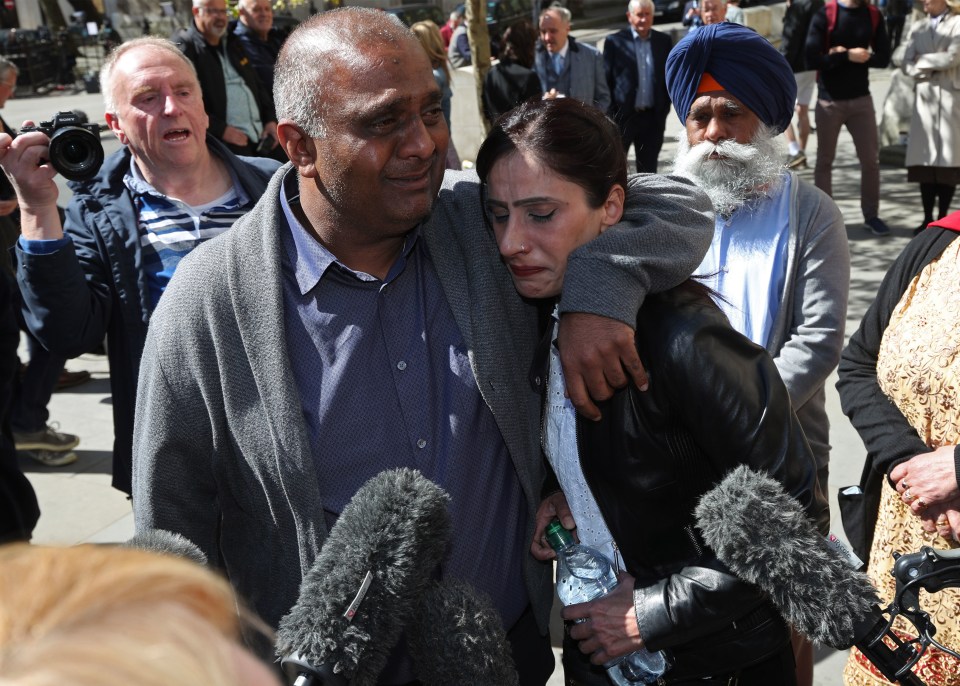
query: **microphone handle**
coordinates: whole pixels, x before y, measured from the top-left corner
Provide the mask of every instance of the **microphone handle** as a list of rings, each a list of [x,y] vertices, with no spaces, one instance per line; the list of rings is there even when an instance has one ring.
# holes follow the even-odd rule
[[[349,680],[342,674],[338,674],[333,671],[332,665],[328,664],[314,665],[303,659],[297,652],[281,659],[281,665],[290,686],[348,686]]]
[[[859,638],[854,644],[881,673],[888,681],[907,686],[927,686],[924,682],[908,669],[902,676],[896,676],[915,656],[915,649],[911,646],[902,643],[900,639],[886,629],[887,621],[878,607],[874,606],[871,616],[859,623],[857,634]],[[889,637],[899,648],[894,650],[883,641],[884,637]]]

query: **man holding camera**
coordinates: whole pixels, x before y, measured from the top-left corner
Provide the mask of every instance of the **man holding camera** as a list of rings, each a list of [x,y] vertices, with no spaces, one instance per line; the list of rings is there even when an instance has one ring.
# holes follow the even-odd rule
[[[18,276],[25,303],[25,316],[32,333],[49,349],[71,358],[98,346],[107,335],[115,431],[113,486],[129,494],[134,406],[138,373],[148,321],[180,259],[202,242],[223,232],[261,196],[271,175],[279,165],[274,160],[239,158],[206,132],[209,124],[194,67],[172,42],[146,36],[121,45],[106,61],[100,74],[108,125],[125,147],[108,158],[94,178],[71,183],[75,193],[68,206],[64,226],[56,209],[55,165],[63,168],[62,161],[49,153],[49,138],[38,130],[15,137],[0,134],[0,163],[16,189],[21,209],[22,236],[17,246]]]

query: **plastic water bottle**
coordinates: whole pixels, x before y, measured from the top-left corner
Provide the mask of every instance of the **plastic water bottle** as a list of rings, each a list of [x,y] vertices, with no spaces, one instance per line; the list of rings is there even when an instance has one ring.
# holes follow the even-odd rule
[[[547,527],[545,533],[548,542],[556,552],[558,557],[557,590],[559,598],[565,606],[589,601],[608,594],[617,586],[618,580],[610,561],[600,552],[593,548],[575,543],[571,533],[564,529],[560,521],[555,519]],[[651,684],[664,674],[669,666],[663,651],[653,653],[643,647],[630,655],[612,660],[604,665],[611,681],[617,685]]]

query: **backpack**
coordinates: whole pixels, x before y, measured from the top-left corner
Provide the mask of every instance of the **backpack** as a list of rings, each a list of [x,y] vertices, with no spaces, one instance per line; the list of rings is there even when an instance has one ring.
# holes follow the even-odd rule
[[[829,51],[830,45],[830,37],[837,23],[838,9],[838,5],[837,0],[832,0],[825,4],[824,8],[826,16],[825,51]],[[872,4],[867,4],[870,17],[872,34],[871,43],[871,48],[875,48],[875,44],[877,36],[877,27],[882,19],[880,11],[877,7]]]

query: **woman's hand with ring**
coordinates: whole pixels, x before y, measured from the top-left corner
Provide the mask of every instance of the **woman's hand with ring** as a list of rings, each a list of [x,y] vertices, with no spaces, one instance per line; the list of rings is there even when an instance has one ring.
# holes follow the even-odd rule
[[[938,448],[931,452],[917,455],[895,467],[889,475],[904,503],[908,504],[913,512],[919,516],[927,507],[944,504],[960,496],[960,486],[958,486],[954,456],[956,445],[946,445]]]

